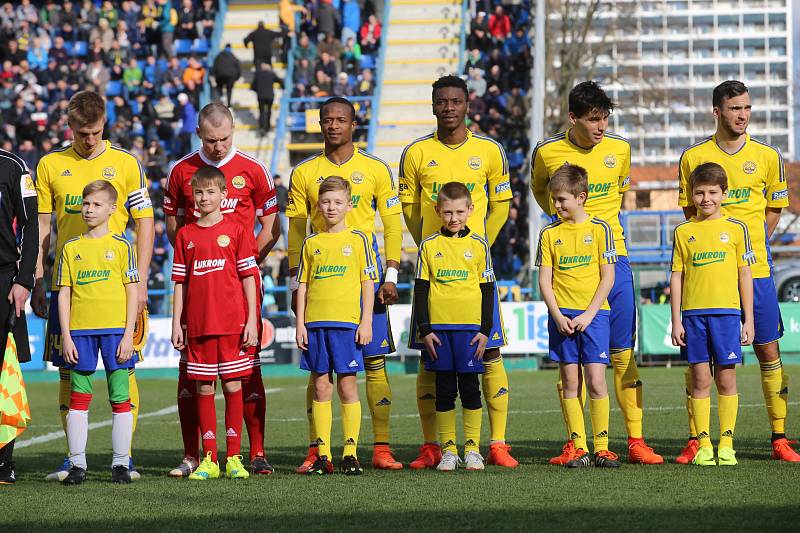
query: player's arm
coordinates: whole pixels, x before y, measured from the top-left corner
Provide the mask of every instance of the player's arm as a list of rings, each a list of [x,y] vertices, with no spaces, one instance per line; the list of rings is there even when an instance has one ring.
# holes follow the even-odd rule
[[[71,308],[71,286],[63,286],[59,288],[58,297],[58,316],[62,334],[62,353],[65,360],[72,365],[78,363],[78,354],[77,349],[71,336],[70,328]]]
[[[753,306],[754,294],[752,275],[751,270],[749,265],[745,265],[738,268],[738,280],[739,292],[741,300],[741,306],[743,317],[743,321],[741,337],[741,345],[751,345],[754,337],[754,317]]]
[[[549,234],[543,230],[540,234],[535,263],[539,270],[538,286],[549,313],[555,323],[558,330],[562,335],[569,335],[573,333],[574,329],[569,319],[566,318],[561,311],[556,300],[553,287],[553,255],[549,243]]]
[[[611,263],[600,265],[600,282],[587,309],[572,320],[573,325],[576,331],[581,332],[585,331],[603,304],[607,299],[608,295],[613,287],[615,275],[615,265]]]
[[[548,215],[551,215],[550,198],[548,187],[550,177],[538,145],[533,153],[531,165],[531,188],[535,200],[544,213]]]
[[[391,305],[397,302],[399,298],[396,286],[398,279],[402,241],[402,225],[400,213],[389,215],[381,215],[384,228],[384,247],[386,255],[386,271],[383,284],[379,287],[378,300],[385,305]]]
[[[35,283],[31,303],[34,313],[41,318],[48,318],[46,290],[44,279],[45,273],[45,263],[49,255],[51,227],[51,222],[53,207],[52,191],[50,187],[48,169],[45,163],[46,158],[42,158],[37,167],[37,180],[36,184],[38,211],[38,251],[35,266]]]
[[[682,208],[685,218],[688,220],[696,215],[696,208],[693,204],[692,199],[692,192],[689,188],[688,178],[692,171],[688,159],[685,153],[681,156],[679,163],[678,183],[679,187],[679,194],[678,203]]]
[[[685,346],[685,333],[682,323],[682,301],[684,277],[683,255],[683,250],[680,245],[681,240],[678,235],[678,230],[676,229],[673,235],[673,244],[672,263],[670,279],[671,330],[672,345],[677,346]]]
[[[374,282],[370,279],[361,282],[361,300],[362,308],[361,319],[356,334],[356,342],[362,345],[369,344],[372,340],[372,324],[374,301],[375,296],[374,291]]]
[[[176,282],[173,289],[173,306],[172,335],[171,339],[174,348],[179,351],[185,350],[186,345],[186,333],[181,322],[181,318],[183,314],[184,302],[184,283]]]
[[[135,218],[136,232],[136,245],[137,265],[140,277],[138,285],[137,310],[137,314],[142,312],[146,308],[148,299],[148,288],[149,272],[154,246],[154,220],[152,216],[149,217]]]
[[[299,283],[299,285],[295,292],[295,296],[296,300],[295,304],[296,326],[296,342],[299,349],[304,350],[308,349],[308,336],[305,324],[306,299],[307,289],[307,283]]]
[[[494,243],[494,242],[507,220],[510,209],[510,200],[489,201],[487,220],[486,218],[486,236],[490,245]]]
[[[281,234],[280,222],[277,212],[265,215],[259,217],[260,229],[256,236],[256,244],[258,252],[257,263],[261,264],[278,241]]]
[[[166,231],[168,239],[170,243],[174,249],[176,236],[179,229],[184,226],[185,222],[185,215],[167,215],[165,216],[166,220]]]
[[[420,203],[416,201],[415,203],[403,204],[402,208],[403,212],[403,216],[408,230],[416,244],[419,245],[421,241],[421,226]]]
[[[767,232],[768,238],[771,238],[773,234],[779,223],[781,216],[782,212],[782,208],[777,207],[766,207],[765,210],[765,215],[767,227]]]
[[[139,291],[137,283],[128,283],[125,285],[126,299],[126,324],[124,332],[116,353],[117,362],[124,363],[128,361],[133,355],[133,334],[138,312],[138,301]]]
[[[307,220],[305,217],[294,217],[289,219],[288,240],[288,252],[290,271],[290,289],[292,293],[291,307],[296,310],[298,297],[297,292],[298,285],[296,279],[298,274],[301,255],[302,253],[302,244],[306,236]]]
[[[37,195],[31,174],[23,162],[19,169],[19,175],[12,178],[11,187],[14,214],[18,230],[22,236],[18,266],[18,271],[14,278],[12,286],[7,299],[15,307],[16,317],[21,316],[24,312],[26,302],[35,284],[35,273],[38,249],[38,217],[33,213],[37,213]]]
[[[418,150],[411,150],[411,145],[405,148],[401,156],[399,171],[399,178],[398,195],[401,202],[403,214],[407,228],[415,243],[419,246],[421,241],[421,207],[420,188],[418,172],[419,158],[417,154]]]
[[[243,287],[246,300],[247,310],[247,319],[244,330],[243,343],[246,346],[255,346],[258,342],[258,331],[257,322],[260,314],[257,308],[256,282],[254,276],[248,276],[242,280]]]
[[[767,235],[769,239],[772,236],[779,223],[782,209],[789,206],[789,193],[785,176],[784,162],[780,154],[777,150],[772,153],[771,161],[766,178],[765,197],[766,195],[767,205],[765,209],[765,215],[767,226]]]
[[[496,144],[497,150],[489,155],[489,170],[487,175],[488,211],[485,223],[486,227],[486,236],[489,246],[493,243],[508,219],[508,215],[510,208],[510,202],[513,196],[511,189],[509,173],[509,167],[505,152],[501,145]]]

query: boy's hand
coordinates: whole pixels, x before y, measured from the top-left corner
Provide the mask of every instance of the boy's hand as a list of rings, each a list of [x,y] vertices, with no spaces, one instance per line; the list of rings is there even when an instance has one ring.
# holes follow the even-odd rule
[[[474,357],[474,359],[482,361],[486,346],[488,342],[488,337],[482,333],[478,332],[472,339],[470,343],[471,346],[477,344],[477,348]]]
[[[380,287],[377,296],[380,303],[386,305],[391,305],[396,303],[399,298],[396,286],[396,284],[392,282],[384,282]]]
[[[71,336],[62,336],[62,355],[66,362],[73,365],[78,363],[78,352],[74,342]]]
[[[361,322],[358,327],[356,331],[356,335],[355,339],[357,343],[363,346],[369,344],[372,340],[372,322]]]
[[[117,349],[116,358],[117,362],[121,364],[129,361],[132,356],[133,352],[133,341],[132,334],[124,334],[120,343]]]
[[[754,339],[754,323],[752,319],[750,320],[746,320],[742,326],[741,333],[741,345],[748,346],[752,344]]]
[[[595,314],[588,311],[585,311],[571,320],[570,322],[575,332],[584,332],[589,326],[594,318]]]
[[[563,335],[566,336],[572,335],[574,332],[574,327],[571,321],[567,317],[562,314],[558,314],[560,315],[553,317],[556,323],[558,331]]]
[[[673,322],[672,327],[672,332],[671,336],[672,340],[672,344],[675,346],[686,346],[685,339],[685,331],[682,323],[678,321],[679,322]]]
[[[257,325],[255,320],[248,320],[245,326],[243,336],[243,342],[244,346],[251,347],[256,345],[259,341],[258,336],[258,330]]]
[[[426,348],[431,359],[436,360],[438,359],[438,355],[436,352],[436,346],[441,346],[442,342],[435,333],[431,332],[423,338],[423,342]]]
[[[304,324],[297,324],[296,329],[296,341],[297,345],[300,350],[308,350],[308,335],[307,330]]]
[[[185,333],[184,329],[182,325],[178,323],[173,323],[173,329],[171,338],[173,347],[178,351],[182,351],[186,348],[185,341]]]

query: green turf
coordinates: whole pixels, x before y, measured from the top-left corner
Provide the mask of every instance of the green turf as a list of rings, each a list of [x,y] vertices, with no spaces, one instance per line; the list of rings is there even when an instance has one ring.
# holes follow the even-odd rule
[[[740,372],[741,403],[735,444],[741,464],[732,468],[705,468],[671,465],[648,467],[625,465],[617,471],[588,470],[572,471],[546,465],[547,458],[561,450],[564,426],[554,394],[554,371],[511,373],[511,410],[508,438],[521,465],[516,471],[490,467],[484,472],[379,472],[368,468],[360,479],[338,475],[311,479],[291,473],[304,456],[307,433],[304,411],[304,380],[295,378],[266,379],[267,388],[279,389],[268,396],[267,452],[278,473],[241,482],[226,480],[195,482],[169,479],[164,474],[180,460],[182,449],[176,413],[141,418],[135,440],[135,458],[143,480],[128,487],[110,484],[110,427],[91,430],[89,444],[89,481],[80,487],[64,487],[43,481],[45,474],[61,463],[64,452],[63,438],[21,448],[16,455],[19,480],[16,486],[0,486],[0,531],[62,530],[166,531],[347,530],[469,530],[502,531],[512,529],[591,530],[790,530],[800,524],[800,465],[783,464],[770,460],[769,432],[756,368],[748,367]],[[683,369],[644,369],[646,410],[645,425],[648,442],[671,461],[684,444]],[[394,391],[393,447],[404,464],[414,458],[420,435],[414,398],[414,376],[398,375],[390,377]],[[61,430],[55,405],[56,385],[51,383],[32,383],[29,388],[34,423],[20,441]],[[157,411],[175,404],[175,384],[170,380],[141,381],[142,413]],[[96,422],[111,418],[103,386],[99,382],[89,421]],[[611,419],[612,451],[624,452],[623,425],[616,408]],[[361,458],[369,463],[372,426],[366,417],[362,427]],[[792,403],[789,431],[797,433],[797,403]],[[339,419],[334,420],[334,443],[340,439]],[[483,439],[488,439],[488,420],[484,417]],[[715,410],[712,414],[712,434],[716,434]]]

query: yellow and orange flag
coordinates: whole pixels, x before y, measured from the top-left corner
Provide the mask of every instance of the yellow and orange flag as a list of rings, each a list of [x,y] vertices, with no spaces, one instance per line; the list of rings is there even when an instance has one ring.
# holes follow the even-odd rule
[[[30,408],[27,397],[26,389],[17,355],[16,344],[13,335],[9,332],[2,364],[0,371],[0,449],[17,437],[26,429],[31,419]]]

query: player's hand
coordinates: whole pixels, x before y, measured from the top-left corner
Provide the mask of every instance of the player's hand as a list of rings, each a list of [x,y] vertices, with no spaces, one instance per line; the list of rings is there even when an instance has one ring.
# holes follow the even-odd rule
[[[746,320],[742,326],[741,333],[741,345],[748,346],[752,344],[754,340],[754,322],[751,320]]]
[[[470,343],[471,347],[477,344],[476,352],[473,358],[477,360],[482,360],[483,358],[487,342],[488,344],[488,337],[482,333],[478,332],[472,339]]]
[[[307,330],[304,324],[297,324],[296,329],[296,342],[299,349],[304,351],[308,349],[308,335]]]
[[[673,346],[686,346],[685,339],[685,331],[683,326],[681,322],[673,322],[671,336]]]
[[[48,319],[47,298],[46,291],[44,287],[44,282],[42,281],[35,285],[32,293],[31,304],[33,311],[38,317]]]
[[[391,305],[396,303],[399,299],[396,284],[392,282],[384,282],[380,287],[378,293],[378,299],[381,304],[386,305]]]
[[[244,346],[250,347],[255,346],[258,342],[258,330],[257,325],[255,320],[248,320],[244,328],[243,341]]]
[[[133,352],[133,341],[132,334],[124,334],[120,343],[117,349],[116,357],[117,362],[121,364],[129,361],[132,356]]]
[[[567,317],[562,314],[560,314],[553,319],[556,323],[558,331],[563,335],[566,336],[572,335],[574,332],[574,327],[571,321]]]
[[[185,338],[186,338],[184,329],[181,324],[177,323],[173,323],[172,334],[171,339],[173,347],[180,352],[186,348],[185,342]]]
[[[8,302],[14,305],[16,312],[16,317],[20,317],[25,311],[25,304],[31,292],[26,288],[21,285],[14,283],[8,296]]]
[[[423,342],[426,348],[428,353],[432,360],[438,360],[438,355],[436,351],[436,346],[441,346],[442,342],[434,332],[431,332],[423,338]]]
[[[570,322],[575,332],[584,332],[589,326],[594,318],[595,314],[588,311],[586,311],[573,318]]]
[[[372,325],[371,321],[367,322],[365,321],[360,323],[356,331],[356,335],[355,339],[357,343],[363,346],[368,345],[372,340]]]
[[[140,281],[138,285],[137,315],[147,308],[148,298],[148,289],[146,281]]]
[[[73,365],[78,363],[78,352],[74,342],[71,336],[65,335],[62,338],[62,353],[64,360],[68,363]]]

